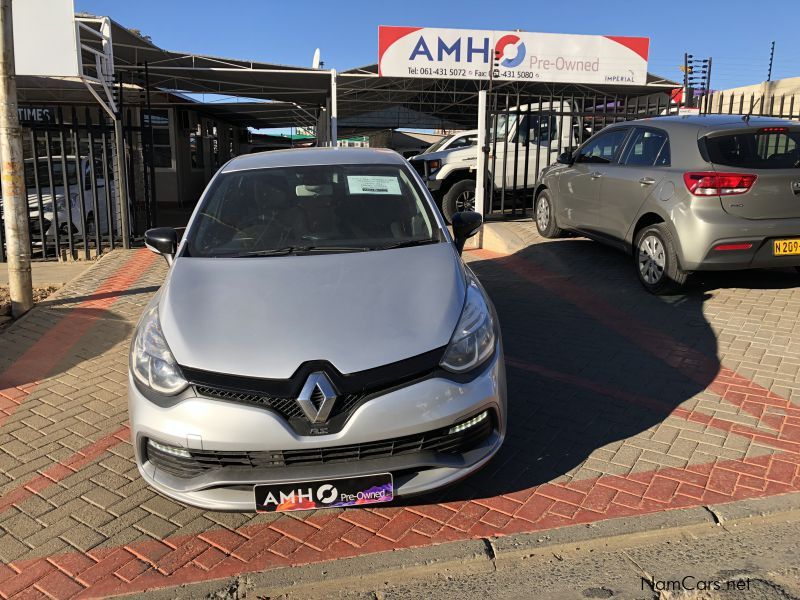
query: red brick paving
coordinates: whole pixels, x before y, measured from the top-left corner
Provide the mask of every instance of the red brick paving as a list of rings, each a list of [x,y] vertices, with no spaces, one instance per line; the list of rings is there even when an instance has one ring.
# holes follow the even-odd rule
[[[749,438],[776,450],[773,454],[635,472],[544,484],[493,497],[439,504],[286,515],[269,523],[243,526],[235,530],[213,529],[199,534],[166,536],[162,541],[135,542],[123,547],[95,548],[87,553],[71,552],[0,565],[0,597],[8,598],[19,592],[56,597],[97,597],[220,578],[246,572],[352,556],[372,552],[487,536],[537,531],[572,524],[795,491],[800,491],[800,407],[726,368],[720,368],[707,389],[757,420],[755,427],[679,406],[669,412],[671,417],[699,423],[724,433]],[[501,266],[576,307],[632,343],[693,378],[704,381],[702,375],[715,366],[710,359],[660,331],[636,321],[630,315],[595,297],[588,298],[580,289],[526,260],[504,259]],[[49,468],[1,500],[0,507],[21,503],[37,494],[47,482],[61,480],[94,461],[126,433],[122,429]],[[509,368],[526,370],[576,388],[585,388],[628,403],[667,409],[662,401],[509,356]],[[14,404],[0,404],[0,410],[14,409],[46,372],[26,357],[27,380],[7,385],[1,397]],[[37,352],[66,354],[68,348],[40,343]],[[120,290],[120,282],[136,280],[132,272],[109,287]],[[113,302],[113,292],[93,301]],[[40,364],[54,366],[59,359],[50,357]],[[481,259],[502,258],[482,251]]]
[[[96,313],[86,312],[91,309],[105,309],[112,305],[120,294],[128,289],[154,261],[156,256],[145,249],[136,253],[98,287],[93,294],[65,313],[59,323],[45,334],[0,376],[0,427],[13,412],[33,391],[39,381],[47,376],[97,320]]]

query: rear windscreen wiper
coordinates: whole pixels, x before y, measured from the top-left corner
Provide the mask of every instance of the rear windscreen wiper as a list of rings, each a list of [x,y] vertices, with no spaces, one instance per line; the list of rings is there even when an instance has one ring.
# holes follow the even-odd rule
[[[423,245],[434,243],[438,243],[440,240],[433,238],[428,238],[425,239],[408,240],[387,245],[379,247],[380,250],[399,248]]]

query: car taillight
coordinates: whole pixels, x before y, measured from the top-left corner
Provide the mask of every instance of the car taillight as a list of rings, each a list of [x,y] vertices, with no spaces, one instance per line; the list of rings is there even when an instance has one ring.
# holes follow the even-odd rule
[[[717,196],[743,194],[750,190],[758,177],[752,174],[706,172],[686,172],[683,177],[685,184],[689,192],[697,196]]]
[[[788,127],[763,127],[758,130],[758,133],[766,134],[773,133],[788,133],[789,130]]]

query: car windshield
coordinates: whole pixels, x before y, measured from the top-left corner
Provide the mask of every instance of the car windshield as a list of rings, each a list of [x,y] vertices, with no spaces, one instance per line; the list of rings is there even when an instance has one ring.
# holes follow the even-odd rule
[[[493,141],[502,141],[506,136],[508,131],[514,128],[516,124],[517,115],[513,113],[511,114],[501,114],[497,116],[494,125],[491,130],[490,135],[490,139]]]
[[[444,241],[430,207],[405,171],[396,165],[316,165],[236,171],[218,174],[205,196],[187,235],[187,255],[201,257],[234,257],[278,255],[295,253],[364,251]]]
[[[444,137],[434,143],[425,150],[422,154],[427,154],[438,151],[441,147],[445,145],[447,142],[455,137],[456,134]]]

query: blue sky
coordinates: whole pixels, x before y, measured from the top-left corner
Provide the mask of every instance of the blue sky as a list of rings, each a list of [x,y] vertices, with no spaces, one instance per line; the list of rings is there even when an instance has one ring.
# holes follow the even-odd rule
[[[175,50],[295,65],[310,65],[315,47],[320,47],[325,66],[343,69],[377,62],[377,30],[379,24],[462,28],[643,36],[651,38],[649,71],[678,80],[685,50],[697,56],[713,56],[712,88],[721,89],[766,80],[770,41],[777,41],[773,79],[800,75],[800,44],[796,43],[800,18],[800,0],[772,0],[766,3],[710,0],[655,2],[512,1],[430,0],[425,2],[384,0],[323,2],[319,1],[168,0],[75,0],[75,10],[110,16],[127,27],[138,28],[160,46]]]

